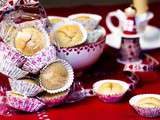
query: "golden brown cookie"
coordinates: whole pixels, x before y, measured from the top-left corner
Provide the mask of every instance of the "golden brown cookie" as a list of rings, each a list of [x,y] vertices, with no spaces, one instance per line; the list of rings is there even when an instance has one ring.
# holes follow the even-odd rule
[[[49,18],[50,23],[55,24],[59,23],[60,22],[64,20],[61,18]]]
[[[75,19],[75,20],[82,21],[87,21],[91,19],[89,16],[80,16],[76,18]]]
[[[72,47],[80,44],[84,42],[83,41],[84,37],[82,32],[80,26],[76,25],[66,25],[62,26],[53,33],[51,31],[51,39],[55,40],[51,42],[56,42],[56,45],[57,43],[59,47]]]
[[[64,96],[69,93],[69,90],[65,90],[67,91],[59,92],[61,93],[52,94],[45,92],[44,92],[38,96],[41,98],[50,99],[57,98],[63,96]]]
[[[136,103],[136,104],[141,107],[160,107],[160,99],[153,97],[146,97],[141,99]]]
[[[101,94],[115,94],[118,93],[116,94],[121,93],[124,91],[123,86],[117,83],[107,82],[108,83],[104,83],[99,87],[97,92]]]
[[[42,86],[49,90],[54,90],[64,87],[68,80],[68,72],[64,65],[60,62],[55,62],[51,64],[42,71],[40,75],[41,83]]]
[[[27,56],[31,56],[33,55],[45,47],[45,40],[43,34],[37,29],[33,27],[27,27],[29,28],[24,28],[20,31],[18,33],[16,37],[15,38],[14,45],[15,43],[15,48],[25,55]]]

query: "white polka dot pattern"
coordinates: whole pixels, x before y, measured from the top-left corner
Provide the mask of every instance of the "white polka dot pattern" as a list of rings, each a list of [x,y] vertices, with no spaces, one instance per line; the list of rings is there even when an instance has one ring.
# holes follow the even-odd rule
[[[49,116],[45,110],[44,110],[40,112],[37,112],[37,116],[39,120],[51,120],[49,117]]]

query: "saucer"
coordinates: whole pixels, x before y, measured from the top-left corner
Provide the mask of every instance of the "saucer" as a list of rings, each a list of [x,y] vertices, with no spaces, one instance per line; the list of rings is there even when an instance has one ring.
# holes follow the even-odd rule
[[[146,28],[146,29],[143,34],[142,32],[140,35],[140,45],[142,50],[150,50],[160,48],[160,29],[156,27],[148,25]],[[110,46],[111,47],[118,49],[120,48],[121,44],[121,32],[115,32],[117,33],[112,33],[108,35],[107,34],[106,40],[106,44]]]

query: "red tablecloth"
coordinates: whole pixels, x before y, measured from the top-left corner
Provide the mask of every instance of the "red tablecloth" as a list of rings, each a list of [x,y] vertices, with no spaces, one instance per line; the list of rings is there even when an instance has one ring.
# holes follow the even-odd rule
[[[32,113],[28,114],[20,113],[14,116],[10,117],[6,117],[0,116],[0,120],[21,120],[23,119],[34,120],[38,119],[47,120],[90,120],[88,119],[95,120],[105,120],[103,119],[112,120],[151,120],[140,116],[129,106],[128,101],[131,97],[137,94],[146,93],[156,93],[160,94],[160,73],[155,72],[151,72],[149,73],[139,73],[141,80],[139,86],[133,91],[127,94],[123,100],[119,103],[111,104],[107,104],[102,102],[96,97],[94,97],[88,98],[80,102],[72,104],[64,105],[43,111],[40,113]],[[129,82],[126,77],[123,73],[122,70],[123,66],[120,65],[116,63],[116,53],[117,51],[107,46],[106,47],[104,53],[98,62],[91,68],[85,72],[81,79],[83,80],[85,86],[87,87],[91,87],[92,83],[98,80],[111,78],[112,79],[118,79],[123,80]],[[107,33],[109,32],[106,27],[105,23],[105,17],[109,11],[111,11],[115,10],[119,8],[124,8],[128,5],[124,5],[120,6],[85,6],[66,8],[60,8],[48,9],[47,11],[49,15],[55,15],[66,16],[74,13],[83,12],[97,13],[103,16],[102,25],[105,26]],[[150,9],[150,10],[154,12],[155,16],[153,20],[149,23],[156,26],[160,26],[160,2],[158,2],[156,3],[151,4]],[[154,50],[148,52],[154,57],[160,61],[160,50]],[[160,120],[160,118],[158,118],[154,120]],[[2,75],[0,78],[4,79]],[[45,119],[45,118],[49,118],[50,119]]]

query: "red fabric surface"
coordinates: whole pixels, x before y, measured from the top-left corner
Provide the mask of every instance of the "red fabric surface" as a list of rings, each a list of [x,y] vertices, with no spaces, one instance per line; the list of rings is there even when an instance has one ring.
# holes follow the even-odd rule
[[[139,73],[141,80],[139,86],[133,91],[128,93],[120,103],[113,103],[115,104],[105,103],[101,102],[97,97],[94,97],[88,98],[80,102],[72,104],[63,105],[50,109],[46,110],[46,112],[51,120],[90,120],[88,119],[95,120],[105,120],[103,119],[112,120],[152,120],[150,119],[141,117],[129,106],[128,101],[131,97],[137,94],[146,93],[156,93],[160,94],[160,73],[155,72],[151,72],[149,73]],[[123,74],[122,70],[123,66],[119,64],[116,63],[116,56],[117,50],[115,50],[107,46],[106,46],[105,50],[102,56],[98,62],[91,68],[87,70],[81,78],[81,79],[86,87],[91,87],[92,83],[98,80],[111,78],[112,79],[116,79],[123,80],[129,82],[125,75]],[[121,6],[85,6],[66,8],[60,8],[48,9],[47,11],[49,15],[55,15],[66,16],[74,13],[83,12],[97,13],[103,16],[103,21],[102,19],[101,25],[105,26],[107,33],[109,32],[105,24],[105,17],[109,11],[112,11],[117,9],[120,8],[124,9],[127,5],[123,5]],[[37,113],[31,113],[27,114],[23,113],[19,113],[11,117],[6,117],[0,116],[0,120],[19,120],[24,119],[33,120],[39,119]],[[149,23],[156,26],[160,26],[160,12],[159,10],[160,6],[160,2],[155,3],[151,4],[150,9],[150,10],[154,12],[155,16],[153,20]],[[147,52],[154,57],[160,61],[160,50],[155,50],[151,51],[145,51]],[[0,78],[4,80],[7,79],[2,76]],[[156,118],[155,120],[160,120],[160,118]]]

